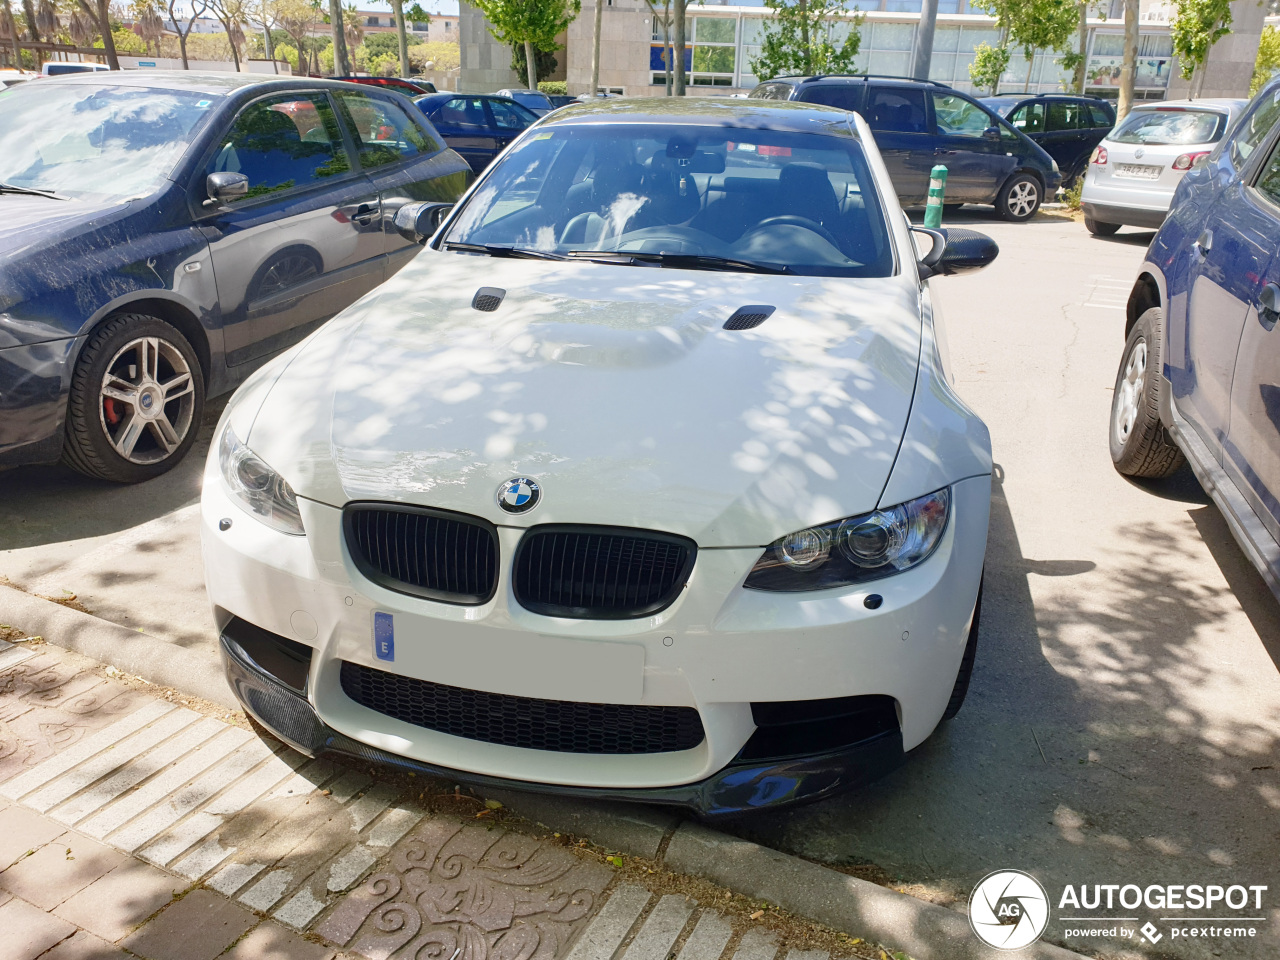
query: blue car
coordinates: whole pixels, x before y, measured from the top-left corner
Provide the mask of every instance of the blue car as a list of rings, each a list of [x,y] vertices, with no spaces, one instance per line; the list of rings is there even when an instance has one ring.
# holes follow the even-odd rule
[[[450,94],[435,94],[416,98],[415,102],[451,148],[462,156],[476,173],[480,173],[508,144],[539,119],[538,115],[510,98],[494,95]]]
[[[270,356],[289,346],[390,276],[419,251],[393,227],[395,210],[410,200],[453,202],[466,190],[472,173],[405,97],[387,90],[308,78],[263,78],[232,74],[110,72],[25,84],[0,93],[0,467],[60,460],[90,476],[118,482],[143,481],[173,468],[194,441],[206,397],[227,392]]]
[[[1125,349],[1117,375],[1109,432],[1112,459],[1119,473],[1135,477],[1165,477],[1187,462],[1222,511],[1238,542],[1280,599],[1280,330],[1280,171],[1280,79],[1265,86],[1203,164],[1193,168],[1178,185],[1169,217],[1153,239],[1128,302]]]
[[[1062,180],[1058,165],[1046,151],[989,108],[970,97],[943,84],[895,77],[827,75],[810,77],[778,77],[756,86],[750,98],[789,100],[821,104],[860,113],[870,126],[901,203],[905,206],[925,203],[932,168],[938,164],[947,166],[946,205],[969,203],[992,204],[1002,218],[1013,221],[1030,220],[1045,200],[1053,198]]]

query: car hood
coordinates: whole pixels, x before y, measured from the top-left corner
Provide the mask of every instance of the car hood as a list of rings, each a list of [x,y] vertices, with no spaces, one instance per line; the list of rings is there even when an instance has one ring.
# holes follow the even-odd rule
[[[0,197],[0,262],[22,254],[31,247],[42,245],[52,238],[59,238],[68,231],[77,230],[89,221],[114,208],[124,208],[119,202],[105,203],[94,203],[78,200],[62,200],[18,194],[2,193]]]
[[[402,272],[312,337],[287,363],[253,422],[247,443],[289,481],[299,495],[337,506],[357,500],[395,501],[462,512],[514,527],[548,523],[600,524],[657,529],[690,536],[703,546],[763,545],[794,529],[875,508],[894,462],[910,409],[920,350],[920,314],[917,290],[907,277],[861,280],[774,276],[466,256],[426,249]],[[500,483],[523,475],[541,485],[541,502],[526,514],[508,515],[495,502]],[[771,304],[777,311],[759,327],[738,332],[721,329],[738,306]],[[482,285],[506,290],[501,306],[489,313],[471,304]]]

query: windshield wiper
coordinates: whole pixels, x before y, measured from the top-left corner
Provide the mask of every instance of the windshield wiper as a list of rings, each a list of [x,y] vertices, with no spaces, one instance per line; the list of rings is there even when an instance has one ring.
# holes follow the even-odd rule
[[[69,200],[70,198],[60,195],[53,191],[44,190],[35,188],[26,187],[0,182],[0,193],[6,193],[41,196],[58,200]]]
[[[448,250],[455,250],[465,252],[485,253],[491,256],[551,260],[565,260],[564,256],[553,253],[540,251],[530,248],[496,244],[480,244],[446,241],[443,246]]]
[[[571,250],[566,254],[569,258],[608,263],[652,263],[659,266],[690,269],[738,271],[771,274],[787,274],[792,272],[791,268],[783,264],[763,262],[699,254],[580,250]]]

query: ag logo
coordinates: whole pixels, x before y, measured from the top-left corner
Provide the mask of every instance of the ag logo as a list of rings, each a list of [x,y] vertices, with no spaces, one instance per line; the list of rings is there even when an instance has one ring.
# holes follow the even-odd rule
[[[1024,872],[1015,870],[1004,870],[991,873],[980,881],[972,892],[969,903],[969,916],[971,927],[978,938],[990,946],[1007,950],[1018,950],[1038,940],[1045,930],[1049,917],[1049,903],[1046,891],[1035,878]]]

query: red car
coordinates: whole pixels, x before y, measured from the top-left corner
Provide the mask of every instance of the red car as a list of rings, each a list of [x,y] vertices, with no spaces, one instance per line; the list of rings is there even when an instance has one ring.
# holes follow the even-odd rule
[[[331,79],[349,82],[380,86],[394,89],[408,96],[413,97],[428,93],[436,93],[437,91],[433,83],[426,81],[411,81],[401,78],[389,77],[353,76],[336,76]]]

